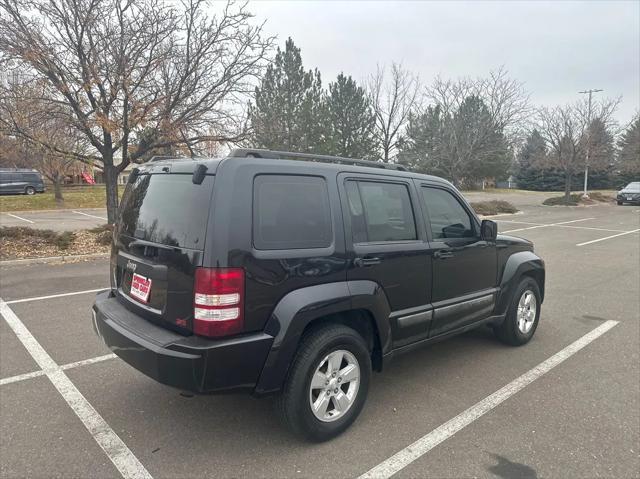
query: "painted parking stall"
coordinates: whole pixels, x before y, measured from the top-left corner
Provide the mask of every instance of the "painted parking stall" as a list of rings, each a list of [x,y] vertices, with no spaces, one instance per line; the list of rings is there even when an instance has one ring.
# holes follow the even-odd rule
[[[592,471],[609,471],[614,477],[628,477],[638,465],[637,455],[629,451],[638,440],[638,365],[632,360],[638,349],[638,278],[631,273],[640,256],[634,209],[592,209],[567,212],[563,208],[541,218],[531,211],[499,222],[500,231],[540,227],[507,233],[532,239],[548,266],[548,283],[541,324],[535,340],[523,348],[507,348],[496,343],[489,332],[477,331],[398,358],[385,372],[373,376],[369,403],[357,424],[340,438],[318,445],[303,443],[287,434],[272,417],[270,399],[257,401],[245,396],[202,396],[189,399],[146,378],[101,347],[91,327],[89,309],[95,294],[103,289],[108,278],[107,260],[79,264],[1,267],[3,340],[17,357],[21,348],[26,354],[27,369],[16,369],[0,379],[0,414],[3,424],[49,427],[52,422],[32,414],[19,423],[8,420],[13,397],[36,404],[36,397],[45,395],[56,410],[48,416],[63,418],[73,436],[62,430],[54,432],[73,447],[52,448],[54,456],[40,458],[35,454],[36,437],[17,448],[4,441],[2,450],[12,455],[4,472],[62,475],[83,470],[87,476],[98,470],[93,461],[111,463],[114,477],[177,477],[188,473],[198,476],[324,477],[336,472],[324,458],[333,456],[341,465],[341,477],[421,477],[427,475],[487,475],[481,464],[523,464],[549,478],[558,474],[553,464],[569,464],[580,478]],[[530,440],[520,434],[546,434],[538,414],[550,415],[558,431],[589,421],[593,428],[582,427],[583,434],[549,436],[559,445],[544,454],[532,455],[508,445]],[[465,444],[490,442],[486,432],[514,408],[519,411],[517,422],[505,420],[498,433],[505,437],[490,453]],[[615,391],[626,408],[613,401],[602,401],[609,377],[629,386]],[[557,395],[567,385],[574,385],[570,401]],[[87,284],[94,275],[100,277],[101,284]],[[615,279],[626,272],[628,280],[618,284]],[[600,454],[602,440],[607,442],[606,456]],[[571,453],[581,464],[568,462]],[[575,382],[584,376],[590,385]],[[6,438],[13,434],[4,428],[1,432]],[[590,412],[594,404],[600,415]],[[541,448],[534,440],[530,447]]]

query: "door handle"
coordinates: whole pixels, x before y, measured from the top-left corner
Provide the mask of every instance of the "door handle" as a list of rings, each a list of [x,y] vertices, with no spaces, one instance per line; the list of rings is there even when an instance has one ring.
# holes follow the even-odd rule
[[[453,252],[445,250],[439,250],[434,253],[434,258],[439,259],[444,259],[451,258],[454,256]]]
[[[366,257],[364,258],[360,257],[356,257],[353,262],[356,267],[364,267],[379,264],[382,262],[381,258],[375,257]]]

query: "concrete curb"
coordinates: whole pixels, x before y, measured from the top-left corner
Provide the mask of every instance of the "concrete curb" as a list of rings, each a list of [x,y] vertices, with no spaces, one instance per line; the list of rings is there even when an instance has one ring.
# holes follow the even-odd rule
[[[514,213],[502,213],[494,215],[477,215],[481,218],[492,218],[508,216],[521,215],[525,213],[522,211],[518,211]]]
[[[7,266],[26,264],[48,263],[59,262],[66,262],[85,259],[91,259],[108,258],[111,253],[95,253],[93,254],[76,255],[56,256],[52,257],[32,258],[19,259],[0,261],[0,267]]]

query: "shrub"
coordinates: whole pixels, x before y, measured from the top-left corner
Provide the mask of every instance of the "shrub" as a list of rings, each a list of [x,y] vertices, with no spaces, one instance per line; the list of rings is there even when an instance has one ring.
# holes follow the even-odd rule
[[[559,206],[557,205],[566,206],[576,206],[580,204],[581,198],[581,194],[571,194],[569,198],[567,199],[563,196],[552,197],[548,198],[543,201],[543,205],[552,206]]]
[[[65,250],[69,248],[73,242],[75,238],[75,234],[72,232],[66,231],[56,235],[51,241],[54,245],[63,250]]]
[[[583,199],[581,193],[575,193],[571,194],[568,201],[565,201],[565,197],[561,196],[548,198],[543,201],[543,205],[552,206],[573,206],[593,204],[597,202],[613,202],[614,198],[608,195],[606,195],[600,192],[589,192],[589,199]]]
[[[103,245],[107,245],[111,244],[113,236],[113,225],[108,224],[104,224],[91,229],[89,231],[96,234],[96,238],[95,239],[98,244]]]
[[[506,201],[502,200],[490,200],[492,201],[478,202],[471,203],[472,207],[477,214],[486,216],[499,214],[502,213],[515,213],[518,211],[516,207],[510,203]]]

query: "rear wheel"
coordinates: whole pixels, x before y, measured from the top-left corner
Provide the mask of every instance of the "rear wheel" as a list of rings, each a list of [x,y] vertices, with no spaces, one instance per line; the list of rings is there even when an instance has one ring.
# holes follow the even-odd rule
[[[28,195],[33,195],[36,193],[35,188],[31,186],[27,186],[25,189],[25,194]]]
[[[371,372],[371,364],[370,353],[363,338],[351,328],[341,325],[331,324],[312,330],[303,337],[283,390],[277,401],[278,411],[284,423],[295,433],[314,441],[324,441],[339,435],[353,423],[363,408],[366,399]]]
[[[541,299],[538,285],[534,279],[529,277],[525,277],[521,281],[515,291],[505,318],[502,324],[494,328],[494,332],[499,339],[508,345],[518,346],[526,344],[533,336],[539,322]]]

